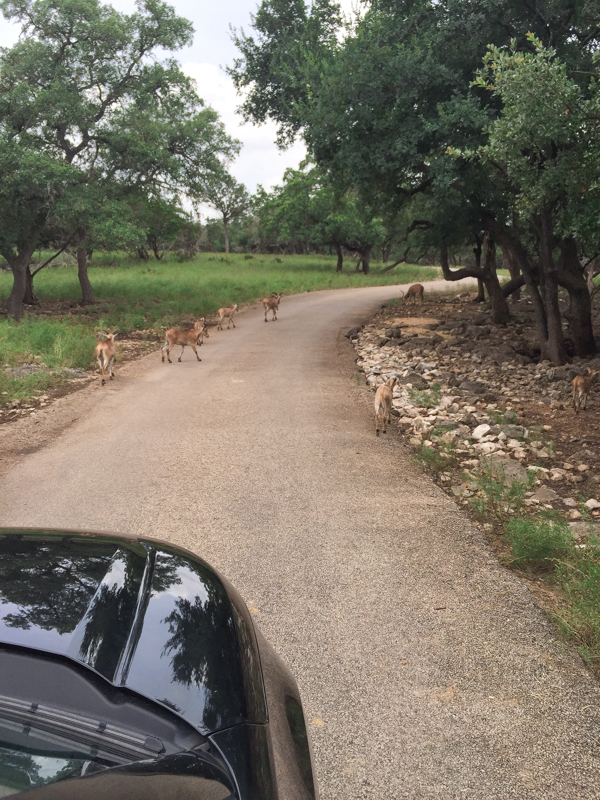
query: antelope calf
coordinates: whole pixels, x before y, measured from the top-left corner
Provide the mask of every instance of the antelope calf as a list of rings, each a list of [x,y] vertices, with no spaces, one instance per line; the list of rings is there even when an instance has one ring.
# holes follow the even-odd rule
[[[390,421],[393,396],[393,388],[397,379],[396,377],[390,377],[387,382],[378,388],[375,395],[375,413],[376,433],[377,437],[380,433],[379,428],[380,419],[383,424],[383,433],[386,433],[387,422]]]
[[[265,322],[267,322],[267,314],[270,309],[272,312],[272,319],[274,322],[277,318],[276,313],[280,303],[281,298],[283,297],[283,293],[278,294],[274,292],[268,297],[263,299],[263,305],[265,317]]]
[[[420,298],[421,306],[423,303],[424,287],[420,284],[414,284],[409,287],[404,298],[405,303],[410,300],[415,301]]]
[[[573,405],[577,415],[579,412],[580,408],[586,409],[588,395],[595,378],[598,373],[598,370],[588,370],[585,375],[575,377],[572,382],[573,392]]]
[[[201,346],[204,335],[209,338],[208,332],[205,327],[205,320],[202,318],[194,323],[194,328],[190,329],[183,329],[173,328],[168,330],[165,335],[166,341],[162,348],[162,362],[165,362],[165,350],[169,364],[173,363],[170,358],[171,349],[176,345],[181,345],[181,352],[178,361],[181,362],[185,346],[191,346],[195,354],[198,361],[202,361],[196,349],[196,345]]]
[[[110,380],[113,380],[113,367],[115,359],[116,346],[115,345],[115,333],[106,334],[106,340],[97,344],[95,348],[95,355],[101,370],[101,384],[105,386],[105,372],[108,368]]]
[[[238,309],[238,305],[236,302],[232,307],[220,308],[218,311],[219,319],[218,326],[218,330],[222,330],[222,324],[225,318],[228,318],[228,330],[232,323],[234,328],[236,327],[233,318]]]

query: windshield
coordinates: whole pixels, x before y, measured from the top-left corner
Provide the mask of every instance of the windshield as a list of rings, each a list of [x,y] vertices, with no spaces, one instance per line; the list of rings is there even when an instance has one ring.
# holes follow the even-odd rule
[[[35,747],[22,747],[6,742],[0,742],[0,799],[51,783],[73,777],[80,777],[113,765],[105,760],[72,750],[51,750]]]

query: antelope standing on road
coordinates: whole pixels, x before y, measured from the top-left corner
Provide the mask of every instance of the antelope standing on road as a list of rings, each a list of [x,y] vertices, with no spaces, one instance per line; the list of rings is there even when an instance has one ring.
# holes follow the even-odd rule
[[[586,408],[588,396],[595,378],[598,373],[596,370],[588,370],[585,375],[575,377],[572,382],[573,392],[573,404],[576,414],[578,414],[581,407],[585,410]]]
[[[181,345],[181,352],[178,361],[181,362],[185,346],[191,346],[195,354],[198,361],[202,361],[196,349],[196,345],[201,346],[204,335],[209,338],[208,332],[205,327],[205,319],[203,318],[195,322],[193,329],[183,329],[173,328],[168,330],[165,335],[166,341],[162,348],[162,362],[165,362],[165,350],[169,364],[173,363],[170,358],[171,349],[176,345]]]
[[[106,335],[106,341],[97,344],[95,350],[95,355],[101,370],[101,384],[105,386],[105,372],[108,368],[110,380],[113,380],[113,367],[115,359],[116,346],[115,345],[115,333],[110,333]]]
[[[383,386],[378,387],[375,396],[375,411],[376,435],[379,435],[379,424],[381,419],[383,425],[383,433],[387,433],[386,428],[387,424],[390,420],[393,396],[393,388],[397,379],[396,377],[390,377]]]
[[[238,305],[236,302],[232,307],[220,308],[218,311],[219,319],[218,326],[218,330],[222,330],[222,324],[225,318],[228,318],[228,330],[232,323],[234,328],[236,327],[233,318],[238,309]]]
[[[283,297],[283,293],[278,294],[274,292],[268,297],[263,299],[263,305],[265,317],[265,322],[267,322],[267,314],[270,309],[272,312],[272,319],[274,322],[277,318],[276,313],[280,303],[281,298]]]
[[[414,284],[409,287],[404,298],[405,303],[411,300],[414,302],[418,299],[420,299],[421,306],[423,303],[424,287],[420,284]]]

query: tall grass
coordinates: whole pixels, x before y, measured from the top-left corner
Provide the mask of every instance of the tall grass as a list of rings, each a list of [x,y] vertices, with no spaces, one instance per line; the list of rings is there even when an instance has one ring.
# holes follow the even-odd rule
[[[438,271],[434,268],[405,265],[389,273],[365,275],[348,271],[341,274],[335,272],[335,258],[323,256],[264,256],[203,254],[188,262],[180,262],[168,254],[161,262],[135,260],[123,254],[101,254],[94,255],[95,264],[88,270],[97,302],[85,308],[74,307],[81,296],[73,258],[63,256],[63,263],[45,269],[36,276],[34,289],[44,311],[55,311],[52,316],[41,316],[29,311],[19,323],[0,317],[0,404],[26,397],[60,382],[60,376],[47,371],[16,378],[5,370],[27,362],[39,362],[51,369],[70,367],[88,368],[91,362],[97,331],[115,330],[122,333],[160,329],[214,313],[221,306],[255,301],[275,290],[289,294],[316,290],[404,283],[437,277]],[[13,286],[11,273],[0,271],[0,309]],[[50,254],[41,253],[40,260]]]
[[[121,331],[138,330],[150,327],[175,324],[183,316],[193,317],[213,313],[220,307],[234,302],[243,303],[257,300],[274,290],[290,294],[317,290],[394,284],[434,278],[439,274],[435,268],[404,265],[389,273],[365,275],[348,271],[340,274],[335,272],[335,258],[324,256],[258,256],[201,254],[192,261],[181,263],[168,255],[161,261],[140,262],[123,256],[99,256],[98,265],[90,268],[89,273],[97,301],[96,306],[90,309],[100,327],[118,327]],[[35,291],[40,301],[79,300],[80,292],[76,271],[71,267],[54,267],[43,270],[35,279]],[[0,273],[0,303],[7,297],[13,280],[8,273]]]

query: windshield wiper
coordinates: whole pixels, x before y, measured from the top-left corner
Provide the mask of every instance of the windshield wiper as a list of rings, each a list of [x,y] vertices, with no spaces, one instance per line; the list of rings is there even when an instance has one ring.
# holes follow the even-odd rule
[[[5,721],[19,724],[32,729],[49,733],[55,738],[86,745],[96,751],[131,760],[145,760],[165,753],[165,746],[160,739],[121,727],[105,721],[91,718],[38,703],[31,703],[6,696],[0,695],[0,724]]]

